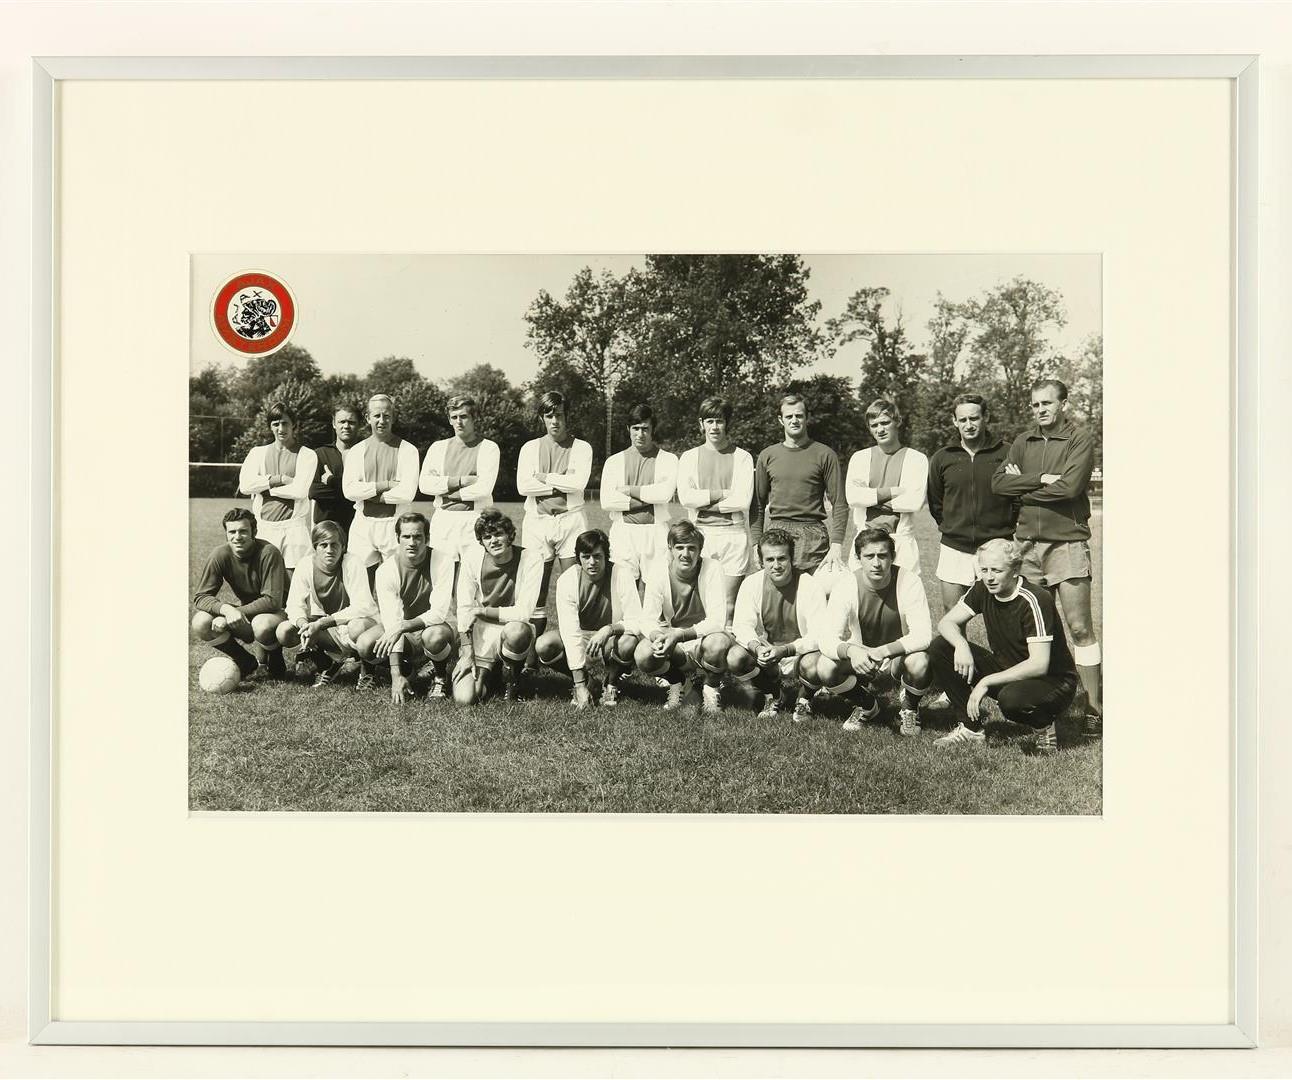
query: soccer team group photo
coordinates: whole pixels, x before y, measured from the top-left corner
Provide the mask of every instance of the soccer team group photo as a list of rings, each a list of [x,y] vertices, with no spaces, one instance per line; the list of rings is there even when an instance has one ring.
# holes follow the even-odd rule
[[[190,401],[190,805],[195,809],[938,813],[1099,813],[1102,763],[1102,348],[1098,259],[1086,256],[931,256],[661,255],[635,257],[195,256]]]

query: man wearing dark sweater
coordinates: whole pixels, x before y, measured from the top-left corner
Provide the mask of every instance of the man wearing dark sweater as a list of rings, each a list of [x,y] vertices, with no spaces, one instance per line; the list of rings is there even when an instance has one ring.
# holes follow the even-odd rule
[[[827,584],[834,571],[845,569],[842,547],[848,512],[841,471],[835,451],[811,439],[807,431],[808,405],[800,395],[790,394],[781,399],[779,420],[785,435],[781,443],[765,448],[757,458],[750,518],[751,539],[756,552],[764,526],[783,529],[795,538],[794,566],[808,573],[820,572],[817,580]]]
[[[267,672],[274,678],[285,677],[285,665],[275,630],[286,617],[287,576],[283,558],[276,546],[256,537],[256,520],[250,509],[240,507],[230,510],[222,517],[227,542],[217,547],[208,558],[194,596],[195,613],[191,624],[194,634],[234,660],[245,678],[257,671],[257,661],[243,646],[255,643],[261,647]],[[222,586],[228,584],[238,603],[221,602],[217,598]]]
[[[1068,388],[1058,379],[1038,379],[1031,388],[1031,407],[1037,426],[1019,435],[993,476],[993,490],[1000,495],[1019,499],[1021,504],[1015,535],[1024,546],[1021,574],[1055,592],[1073,640],[1076,670],[1087,697],[1086,734],[1094,738],[1102,734],[1101,681],[1101,650],[1094,631],[1091,609],[1090,504],[1087,491],[1093,465],[1093,441],[1088,431],[1066,418]]]
[[[1017,513],[1015,500],[993,492],[992,476],[1007,456],[1006,444],[987,427],[988,405],[980,395],[960,395],[953,404],[953,419],[959,438],[935,451],[928,464],[927,497],[928,508],[942,534],[937,573],[944,609],[949,611],[976,581],[975,551],[988,540],[1013,537]]]
[[[314,502],[314,524],[324,521],[335,521],[347,531],[355,515],[355,504],[344,496],[342,489],[345,453],[354,442],[360,423],[358,410],[342,405],[334,411],[332,423],[336,438],[335,444],[314,448],[319,468],[308,494]]]

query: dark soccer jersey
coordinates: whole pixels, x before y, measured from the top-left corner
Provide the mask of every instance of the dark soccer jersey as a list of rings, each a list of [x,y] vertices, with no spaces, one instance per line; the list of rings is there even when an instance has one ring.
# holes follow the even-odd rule
[[[670,571],[669,580],[674,615],[670,624],[676,628],[689,628],[702,621],[706,617],[699,586],[699,576],[693,581],[688,583],[680,580]]]
[[[395,556],[399,572],[400,584],[400,597],[405,619],[414,619],[426,613],[430,607],[432,588],[430,569],[430,550],[426,549],[419,563],[408,563],[401,552]]]
[[[512,546],[509,561],[499,563],[486,551],[481,560],[479,605],[488,608],[498,608],[514,605],[517,576],[523,551],[520,546]]]
[[[778,588],[772,581],[771,576],[764,571],[761,604],[761,615],[763,626],[769,642],[776,645],[793,643],[801,637],[797,615],[797,595],[801,572],[795,568],[790,581],[784,589]]]
[[[268,446],[265,453],[264,466],[265,474],[271,476],[280,476],[290,480],[295,476],[300,449],[290,450],[275,443]],[[295,513],[295,500],[277,497],[266,492],[262,494],[260,517],[266,521],[281,521],[290,519]]]
[[[989,593],[981,581],[975,583],[965,595],[963,601],[969,608],[983,617],[990,649],[1006,667],[1011,667],[1028,658],[1028,641],[1047,641],[1051,642],[1048,676],[1075,675],[1075,667],[1053,598],[1047,589],[1020,578],[1016,593],[1008,599],[1001,599]]]
[[[444,475],[456,477],[476,475],[478,454],[482,439],[477,439],[475,444],[469,446],[459,438],[455,437],[449,440],[445,450],[444,467]],[[452,511],[466,511],[474,509],[474,503],[462,500],[457,492],[441,495],[442,509]]]
[[[313,568],[313,584],[320,604],[326,614],[331,615],[348,605],[349,601],[344,586],[341,564],[339,562],[334,573],[328,575],[316,561]]]
[[[848,509],[837,457],[834,451],[818,442],[810,441],[803,447],[791,447],[779,444],[765,448],[759,455],[756,466],[754,501],[754,518],[757,532],[761,533],[762,509],[766,508],[770,525],[783,521],[826,524],[831,542],[841,543],[846,525]],[[832,511],[827,521],[825,498],[831,499]]]
[[[548,435],[544,435],[538,441],[538,472],[542,475],[553,473],[561,474],[566,472],[574,440],[571,436],[563,447]],[[567,493],[554,488],[552,494],[537,496],[536,501],[540,515],[564,512],[567,507]]]
[[[580,629],[587,631],[597,630],[610,624],[613,616],[613,608],[610,589],[612,580],[613,567],[609,563],[598,581],[592,581],[580,570],[579,576],[578,615]]]
[[[318,461],[317,472],[309,493],[314,502],[314,524],[324,521],[334,521],[348,529],[355,515],[354,503],[345,498],[342,489],[344,462],[341,450],[335,444],[316,448],[315,453]]]
[[[712,494],[717,491],[731,489],[733,485],[735,450],[734,443],[723,451],[717,451],[707,444],[700,445],[697,456],[697,487]],[[715,506],[699,507],[696,520],[700,525],[724,526],[733,524],[733,514],[719,511]]]
[[[375,438],[371,438],[366,441],[365,456],[365,475],[370,482],[384,481],[394,482],[398,475],[399,444],[386,444]],[[364,516],[371,518],[389,517],[395,514],[397,508],[394,504],[385,502],[378,496],[364,501]]]
[[[896,641],[907,632],[899,608],[897,593],[898,567],[893,567],[888,584],[877,590],[871,588],[864,579],[864,570],[857,570],[853,575],[854,580],[852,587],[856,590],[858,622],[863,643],[869,647],[876,647]]]
[[[196,608],[219,616],[221,604],[217,598],[222,585],[227,583],[239,602],[243,614],[248,617],[280,610],[284,607],[287,588],[287,577],[282,555],[274,545],[257,538],[246,560],[238,559],[227,542],[216,548],[207,560],[194,599]]]
[[[658,452],[657,450],[648,457],[644,456],[631,446],[623,452],[624,486],[645,486],[653,483]],[[623,513],[622,521],[631,524],[653,524],[655,519],[655,509],[653,504],[643,502],[639,499],[630,499],[631,508]]]

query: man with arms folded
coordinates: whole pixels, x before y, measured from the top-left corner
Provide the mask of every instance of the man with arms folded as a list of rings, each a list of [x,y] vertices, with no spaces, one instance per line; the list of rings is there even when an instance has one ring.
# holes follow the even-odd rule
[[[530,621],[538,595],[544,567],[541,557],[516,545],[515,525],[503,512],[491,507],[474,516],[474,544],[463,549],[457,585],[457,626],[460,643],[459,659],[453,673],[453,696],[461,705],[482,702],[490,695],[495,674],[501,666],[504,702],[516,701],[520,669],[534,642],[534,633]]]
[[[918,450],[901,444],[899,432],[900,418],[895,403],[883,398],[872,401],[865,413],[867,428],[877,444],[853,453],[847,472],[846,485],[847,501],[853,509],[853,520],[858,532],[868,527],[883,527],[893,535],[895,547],[895,565],[920,575],[920,557],[912,517],[925,503],[928,474],[928,459]],[[858,567],[854,557],[849,560],[848,569],[855,572]]]
[[[367,418],[372,434],[345,453],[342,486],[344,495],[355,504],[356,514],[350,526],[347,550],[367,567],[370,579],[375,581],[376,567],[395,553],[399,545],[394,520],[399,507],[412,502],[417,492],[418,476],[418,452],[415,445],[398,437],[394,431],[395,409],[389,395],[377,394],[369,400]]]
[[[930,459],[927,492],[929,511],[942,533],[937,573],[944,609],[949,611],[976,580],[975,551],[989,539],[1013,537],[1016,515],[1014,500],[994,492],[992,477],[1007,455],[1004,440],[991,433],[987,427],[988,405],[980,395],[968,394],[959,396],[953,404],[953,419],[959,438],[936,451]]]
[[[1024,562],[1023,546],[1012,540],[994,539],[981,546],[976,555],[979,579],[941,620],[929,656],[935,683],[947,693],[961,721],[951,733],[935,741],[938,747],[984,746],[982,703],[985,696],[995,697],[1004,718],[1036,730],[1035,752],[1049,755],[1057,749],[1055,722],[1076,695],[1076,670],[1050,593],[1019,576]],[[962,629],[976,616],[982,616],[988,640],[986,649],[968,641]]]
[[[602,530],[588,530],[576,540],[576,564],[565,571],[558,580],[556,599],[558,629],[546,632],[536,646],[542,664],[570,674],[574,684],[573,701],[580,710],[593,704],[593,694],[587,671],[588,659],[599,659],[605,667],[605,678],[599,704],[611,708],[618,703],[619,683],[630,669],[638,639],[641,610],[636,581],[630,571],[609,561],[610,540]]]
[[[1031,388],[1031,407],[1037,425],[1016,437],[1005,460],[993,475],[993,489],[1000,495],[1021,500],[1015,538],[1024,542],[1022,574],[1027,580],[1057,591],[1057,598],[1073,639],[1073,654],[1087,701],[1084,730],[1088,738],[1102,735],[1101,652],[1094,630],[1091,608],[1090,504],[1088,494],[1094,450],[1089,432],[1066,418],[1068,390],[1058,379],[1038,379]]]
[[[565,395],[552,391],[541,395],[538,411],[546,428],[546,435],[524,444],[519,454],[516,475],[518,493],[525,496],[525,514],[522,525],[522,543],[525,549],[540,554],[545,564],[542,582],[532,621],[536,635],[541,637],[547,626],[546,607],[554,560],[558,577],[574,564],[576,538],[589,528],[583,508],[584,494],[592,467],[592,448],[586,441],[575,438],[568,432]]]
[[[454,433],[450,438],[433,442],[422,465],[419,484],[421,492],[433,496],[436,509],[431,519],[430,538],[432,572],[442,584],[436,587],[456,588],[455,578],[460,559],[468,552],[477,548],[475,526],[480,512],[493,505],[492,494],[498,471],[500,454],[496,443],[481,436],[476,427],[476,403],[471,397],[459,396],[449,400],[448,418]]]
[[[756,549],[764,526],[781,528],[796,538],[795,566],[810,573],[821,572],[818,580],[828,595],[832,573],[843,569],[842,544],[847,522],[847,508],[842,475],[835,451],[811,439],[808,433],[808,406],[799,394],[788,394],[781,399],[778,419],[785,435],[782,442],[764,449],[757,458],[751,516],[751,534]]]
[[[858,567],[849,577],[838,576],[831,594],[820,639],[821,657],[817,665],[818,680],[834,695],[850,695],[856,704],[842,729],[853,732],[878,716],[877,681],[886,674],[900,684],[899,734],[910,737],[920,734],[919,703],[932,679],[927,651],[932,637],[931,616],[921,580],[917,573],[895,565],[895,545],[892,535],[884,528],[866,527],[854,538],[853,551]]]
[[[316,649],[330,661],[318,670],[313,686],[317,689],[331,684],[346,661],[359,657],[356,643],[365,632],[375,626],[377,613],[365,568],[362,563],[344,551],[345,535],[340,524],[334,521],[321,521],[311,531],[312,553],[297,566],[291,579],[286,608],[287,618],[275,628],[279,645],[286,648]],[[360,677],[362,689],[372,686],[372,674],[365,672]]]
[[[314,451],[301,445],[297,437],[295,415],[285,403],[277,401],[270,403],[267,413],[274,442],[254,447],[250,450],[240,470],[239,490],[252,496],[252,508],[257,524],[256,537],[279,548],[289,573],[310,551],[311,508],[309,490],[317,469],[317,459]]]
[[[315,524],[325,521],[336,521],[347,534],[355,513],[355,504],[345,497],[342,487],[345,455],[353,444],[361,422],[358,409],[343,405],[334,410],[332,424],[335,435],[335,444],[315,448],[318,470],[308,494],[314,503],[313,520]]]
[[[412,511],[400,515],[396,523],[397,551],[382,563],[376,574],[375,593],[381,623],[362,634],[357,644],[360,655],[367,663],[388,660],[391,677],[391,701],[401,705],[411,693],[403,662],[415,664],[425,658],[434,665],[434,676],[429,696],[437,699],[446,697],[447,665],[456,642],[456,634],[448,621],[451,598],[446,590],[434,588],[430,567],[429,525],[425,515]]]
[[[654,413],[648,404],[638,404],[630,411],[628,428],[630,446],[608,458],[603,466],[600,485],[600,504],[612,520],[609,537],[612,565],[623,568],[640,580],[651,564],[663,558],[669,521],[668,506],[674,494],[678,465],[678,457],[656,445]]]
[[[194,596],[195,613],[191,625],[195,635],[235,661],[244,679],[257,673],[258,662],[243,646],[255,643],[261,647],[266,674],[274,678],[286,677],[285,664],[275,631],[287,614],[283,610],[288,581],[282,555],[276,546],[256,536],[256,518],[245,506],[227,510],[222,520],[227,540],[209,555]],[[228,584],[238,603],[223,603],[216,598],[223,584]]]
[[[791,709],[796,723],[806,719],[811,713],[810,695],[820,686],[817,681],[818,639],[826,607],[825,595],[813,576],[793,566],[794,537],[780,529],[770,529],[761,534],[759,555],[762,569],[743,581],[737,598],[733,630],[735,642],[727,654],[726,669],[737,681],[750,682],[766,696],[760,718],[769,719]]]
[[[699,407],[699,426],[704,442],[683,452],[678,467],[678,499],[703,536],[707,559],[717,563],[723,575],[726,613],[724,626],[730,625],[741,583],[751,567],[751,548],[747,528],[754,481],[754,461],[749,452],[735,445],[728,432],[733,409],[724,398],[713,396],[702,401]]]
[[[705,538],[693,522],[679,520],[668,529],[668,562],[657,564],[647,579],[642,605],[641,638],[633,657],[639,671],[648,676],[665,678],[669,685],[665,709],[678,709],[697,675],[703,678],[702,708],[712,714],[721,711],[720,684],[726,669],[726,659],[734,640],[724,629],[726,622],[725,582],[717,561],[702,557]]]

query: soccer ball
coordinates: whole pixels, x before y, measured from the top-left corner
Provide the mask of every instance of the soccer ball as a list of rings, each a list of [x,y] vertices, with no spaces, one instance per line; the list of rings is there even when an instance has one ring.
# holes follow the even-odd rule
[[[213,657],[205,662],[199,672],[199,686],[204,692],[219,694],[229,693],[238,686],[241,680],[241,673],[236,663],[230,658],[222,655]]]

